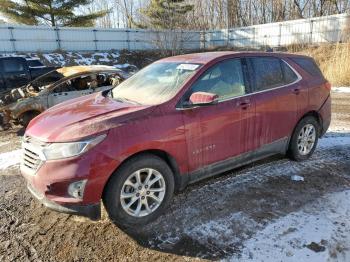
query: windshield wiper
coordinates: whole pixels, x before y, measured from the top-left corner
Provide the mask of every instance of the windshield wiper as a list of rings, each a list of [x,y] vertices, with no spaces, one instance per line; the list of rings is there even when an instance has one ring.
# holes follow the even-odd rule
[[[133,104],[141,105],[141,104],[137,102],[123,97],[124,98],[117,97],[119,98],[114,98],[118,101],[123,102],[127,102]]]
[[[113,88],[109,90],[108,95],[112,98],[113,98]]]

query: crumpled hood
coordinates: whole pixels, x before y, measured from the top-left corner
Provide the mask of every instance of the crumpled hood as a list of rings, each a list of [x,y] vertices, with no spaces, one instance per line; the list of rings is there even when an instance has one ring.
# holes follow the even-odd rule
[[[31,121],[26,131],[26,135],[34,137],[45,142],[58,142],[77,141],[83,138],[91,136],[108,131],[110,129],[122,124],[135,118],[144,116],[152,111],[153,106],[143,106],[119,102],[109,97],[105,97],[100,93],[89,95],[67,101],[53,107],[41,114]]]

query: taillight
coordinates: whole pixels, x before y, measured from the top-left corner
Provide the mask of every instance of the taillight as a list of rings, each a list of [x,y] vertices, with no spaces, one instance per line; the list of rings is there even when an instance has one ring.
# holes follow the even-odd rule
[[[329,91],[331,91],[331,84],[328,82],[326,82],[324,86],[325,86],[325,88]]]

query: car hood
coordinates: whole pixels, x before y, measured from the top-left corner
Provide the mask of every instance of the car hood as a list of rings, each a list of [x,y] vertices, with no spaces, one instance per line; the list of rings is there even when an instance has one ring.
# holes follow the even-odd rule
[[[77,141],[81,139],[101,133],[106,132],[110,129],[136,118],[145,116],[151,112],[154,106],[142,106],[129,103],[119,102],[109,97],[104,97],[101,93],[94,94],[67,101],[53,107],[41,114],[31,121],[26,131],[26,135],[33,137],[45,142],[60,142]]]

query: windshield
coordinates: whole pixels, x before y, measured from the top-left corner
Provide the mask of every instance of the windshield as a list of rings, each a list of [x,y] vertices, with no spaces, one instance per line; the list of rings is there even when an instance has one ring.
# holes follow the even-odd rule
[[[45,87],[58,81],[65,77],[64,75],[57,70],[54,70],[37,78],[29,84],[32,86],[36,88],[43,87]]]
[[[140,71],[133,76],[122,83],[112,90],[112,97],[117,100],[124,100],[144,105],[153,105],[162,103],[169,100],[171,98],[177,93],[184,82],[196,72],[201,65],[197,64],[190,64],[174,62],[161,62],[159,63],[153,63]]]

